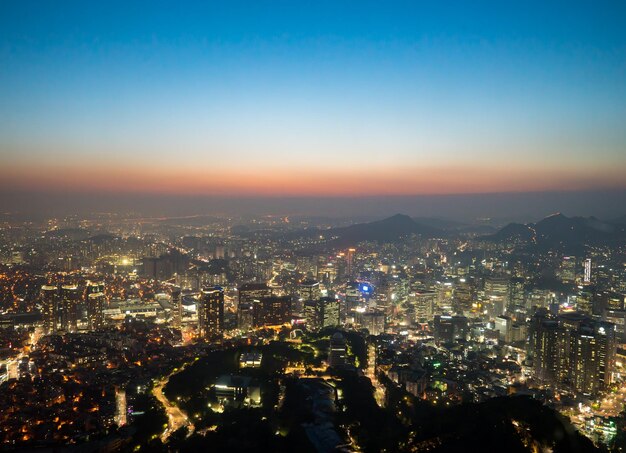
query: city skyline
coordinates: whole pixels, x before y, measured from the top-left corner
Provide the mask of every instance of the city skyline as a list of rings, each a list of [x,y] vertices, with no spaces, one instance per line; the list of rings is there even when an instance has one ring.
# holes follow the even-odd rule
[[[344,197],[556,192],[624,191],[626,166],[626,32],[620,22],[624,7],[616,3],[567,5],[534,3],[516,6],[487,2],[476,10],[458,3],[452,7],[398,3],[388,5],[315,3],[302,6],[239,2],[223,6],[191,3],[176,11],[164,3],[125,4],[121,15],[113,5],[69,5],[61,10],[51,5],[3,4],[0,19],[0,99],[0,178],[2,191],[28,192],[43,200],[51,193],[73,194],[146,195],[249,197]]]

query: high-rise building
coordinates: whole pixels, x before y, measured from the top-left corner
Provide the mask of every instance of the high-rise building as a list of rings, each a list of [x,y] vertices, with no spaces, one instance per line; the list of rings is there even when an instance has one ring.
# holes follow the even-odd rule
[[[101,329],[104,325],[104,309],[106,302],[105,296],[103,292],[99,292],[95,293],[91,293],[88,295],[87,308],[87,314],[88,324],[89,330],[96,330]]]
[[[437,294],[435,291],[425,290],[417,290],[409,293],[408,300],[409,304],[413,306],[415,314],[415,322],[427,322],[433,320],[434,312],[436,306]]]
[[[468,319],[464,316],[435,315],[433,323],[434,337],[436,344],[447,343],[452,343],[461,340],[467,339],[468,330]]]
[[[57,328],[58,318],[59,292],[57,286],[49,285],[43,285],[40,294],[42,309],[42,313],[44,329],[45,334],[50,334],[56,332]]]
[[[488,309],[492,318],[503,315],[506,307],[509,305],[509,277],[504,275],[494,275],[486,278],[484,287],[485,295],[488,299],[490,304]]]
[[[300,298],[304,301],[314,301],[318,300],[321,296],[320,284],[317,280],[311,279],[306,279],[299,283],[299,294]]]
[[[254,305],[254,301],[271,297],[273,292],[271,288],[266,283],[246,283],[241,286],[238,291],[237,320],[237,327],[242,330],[250,330],[254,325],[254,318],[253,313]]]
[[[290,296],[273,296],[263,298],[253,301],[253,325],[256,327],[279,325],[290,322],[291,320],[291,305],[292,301]]]
[[[273,296],[272,295],[272,290],[267,284],[263,283],[246,283],[241,286],[238,290],[238,303],[251,303],[256,300]]]
[[[330,347],[328,359],[328,363],[330,367],[338,367],[345,366],[346,362],[347,352],[347,348],[346,341],[344,337],[340,332],[335,332],[332,336],[330,340]]]
[[[353,275],[353,267],[354,255],[357,249],[353,248],[349,248],[347,252],[346,259],[346,274],[350,279]]]
[[[597,321],[581,313],[566,313],[554,318],[541,311],[535,315],[531,324],[529,351],[533,361],[533,367],[536,378],[540,380],[569,387],[576,392],[589,395],[594,395],[603,390],[607,390],[612,383],[616,349],[615,326],[610,323]]]
[[[201,338],[209,338],[217,336],[223,332],[224,326],[224,293],[222,287],[215,287],[202,289],[197,307],[199,334]]]
[[[577,260],[575,256],[564,256],[561,261],[561,263],[557,273],[560,279],[565,283],[572,283],[576,281],[576,276]]]
[[[327,327],[338,326],[340,323],[340,304],[339,300],[334,298],[324,297],[317,300],[309,300],[305,302],[304,313],[308,328],[312,330],[318,330]]]
[[[79,287],[76,285],[73,284],[69,285],[61,285],[61,304],[60,309],[61,329],[68,332],[74,332],[77,330],[78,312],[79,306],[81,299],[81,295]]]
[[[181,288],[175,287],[170,290],[170,301],[172,317],[172,323],[175,328],[179,329],[182,325],[182,318],[183,310],[181,292]]]
[[[368,333],[375,336],[385,333],[386,321],[385,313],[381,311],[377,310],[372,310],[365,312],[361,313],[357,313],[357,320],[358,324],[360,324],[362,328],[367,329]]]
[[[584,262],[584,264],[583,283],[587,284],[591,283],[592,263],[591,259],[587,258]]]

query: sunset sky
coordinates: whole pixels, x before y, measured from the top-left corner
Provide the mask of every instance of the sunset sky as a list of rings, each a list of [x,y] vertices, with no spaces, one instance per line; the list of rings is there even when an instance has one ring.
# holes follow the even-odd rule
[[[238,196],[327,196],[443,194],[626,189],[626,2],[368,2],[364,1],[268,2],[62,2],[5,1],[0,2],[0,189],[40,191],[99,191],[109,193],[199,194]]]

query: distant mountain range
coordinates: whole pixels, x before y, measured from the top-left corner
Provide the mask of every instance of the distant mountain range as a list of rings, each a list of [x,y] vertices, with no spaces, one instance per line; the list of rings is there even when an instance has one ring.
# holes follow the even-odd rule
[[[509,224],[494,234],[482,237],[484,240],[496,243],[507,243],[521,245],[535,246],[539,248],[559,248],[572,251],[580,250],[586,245],[607,245],[621,242],[626,240],[626,218],[617,219],[613,221],[602,221],[594,217],[567,217],[562,214],[558,213],[547,217],[536,223],[523,224],[515,223]]]

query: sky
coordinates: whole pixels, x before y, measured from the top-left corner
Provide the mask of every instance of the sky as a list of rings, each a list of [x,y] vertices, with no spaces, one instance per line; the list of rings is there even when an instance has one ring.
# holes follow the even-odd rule
[[[47,2],[7,0],[0,2],[0,192],[6,193],[65,194],[237,197],[388,197],[460,195],[499,193],[621,193],[626,187],[626,3],[618,1],[502,2],[235,1],[219,2]]]

